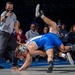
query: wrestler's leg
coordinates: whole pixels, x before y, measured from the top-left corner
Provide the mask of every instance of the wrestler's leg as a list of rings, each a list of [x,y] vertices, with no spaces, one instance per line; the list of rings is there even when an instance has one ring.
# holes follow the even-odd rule
[[[49,66],[47,72],[47,73],[51,73],[53,69],[53,58],[54,52],[53,54],[53,49],[49,49],[46,51],[47,57],[48,55],[47,62],[48,60]]]
[[[31,42],[28,46],[28,49],[31,55],[39,55],[45,57],[46,56],[46,52],[39,50],[38,51],[38,47],[35,42]]]

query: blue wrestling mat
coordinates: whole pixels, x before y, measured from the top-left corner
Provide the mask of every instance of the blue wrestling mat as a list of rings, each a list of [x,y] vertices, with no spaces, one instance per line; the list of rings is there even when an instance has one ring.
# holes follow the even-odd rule
[[[32,62],[31,67],[38,66],[48,66],[48,64],[46,60],[39,60],[41,61],[36,61]],[[68,61],[59,59],[58,60],[54,60],[54,66],[59,65],[70,65],[70,63]],[[7,62],[2,62],[4,63],[0,62],[0,66],[3,66],[5,70],[6,69],[11,68],[12,64],[13,63]],[[23,62],[18,62],[19,65],[22,66]],[[75,61],[74,62],[75,64]]]

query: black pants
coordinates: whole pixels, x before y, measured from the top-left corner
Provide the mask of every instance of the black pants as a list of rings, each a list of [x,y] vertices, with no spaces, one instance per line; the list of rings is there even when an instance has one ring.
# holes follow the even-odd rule
[[[13,34],[8,34],[10,33],[0,31],[0,57],[4,52],[5,50],[7,45],[9,45],[11,47],[12,51],[12,61],[14,66],[16,66],[17,62],[17,60],[15,59],[17,59],[14,54],[15,52],[15,50],[18,45],[16,42],[16,40]]]

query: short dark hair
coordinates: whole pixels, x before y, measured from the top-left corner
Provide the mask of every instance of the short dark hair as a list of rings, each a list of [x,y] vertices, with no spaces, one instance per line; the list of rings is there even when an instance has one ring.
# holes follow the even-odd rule
[[[6,5],[9,4],[14,4],[11,2],[7,2]]]

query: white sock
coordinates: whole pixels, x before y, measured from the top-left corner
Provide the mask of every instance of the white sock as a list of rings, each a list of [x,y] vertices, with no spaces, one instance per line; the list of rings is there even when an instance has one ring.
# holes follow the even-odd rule
[[[44,15],[42,15],[41,17],[43,20],[44,16]]]
[[[64,59],[66,54],[62,53],[61,55],[62,59],[63,57]]]

